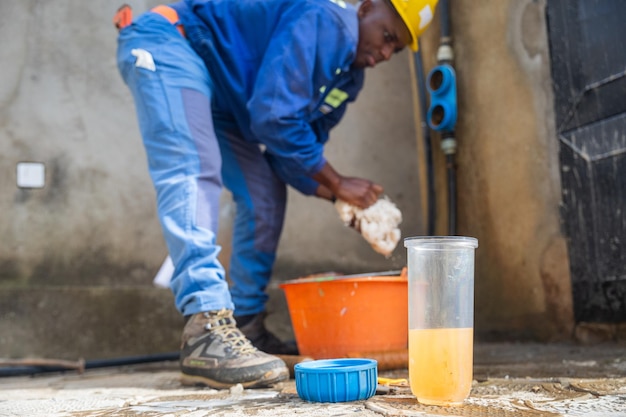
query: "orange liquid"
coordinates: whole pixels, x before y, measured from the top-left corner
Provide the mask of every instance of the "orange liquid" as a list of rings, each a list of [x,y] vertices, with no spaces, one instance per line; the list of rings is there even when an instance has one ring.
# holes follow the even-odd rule
[[[431,405],[460,405],[469,396],[473,375],[473,328],[444,328],[440,329],[409,329],[409,374],[411,391],[417,398],[420,403]]]

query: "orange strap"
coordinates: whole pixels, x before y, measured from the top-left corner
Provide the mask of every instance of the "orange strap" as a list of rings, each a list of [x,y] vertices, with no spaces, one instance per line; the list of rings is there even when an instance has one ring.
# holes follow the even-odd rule
[[[118,9],[113,18],[113,22],[116,28],[120,30],[124,28],[132,23],[132,8],[128,4],[124,4]]]
[[[180,22],[179,17],[175,9],[165,5],[159,5],[150,10],[151,12],[159,14],[168,20],[171,24],[176,25],[176,27],[183,37],[185,36],[184,28]]]
[[[172,7],[161,5],[151,9],[151,12],[156,13],[162,16],[172,24],[176,26],[181,35],[185,37],[184,29],[179,20],[178,14]],[[120,30],[126,27],[132,23],[132,9],[128,4],[124,4],[118,9],[113,18],[113,22],[116,28]]]

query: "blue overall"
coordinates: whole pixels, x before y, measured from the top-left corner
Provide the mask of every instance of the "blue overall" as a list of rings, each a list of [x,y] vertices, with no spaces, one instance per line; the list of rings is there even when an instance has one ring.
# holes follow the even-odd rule
[[[350,67],[355,56],[358,37],[358,23],[355,7],[340,0],[188,0],[172,4],[185,30],[184,38],[172,23],[157,13],[145,12],[119,33],[117,58],[119,70],[133,96],[151,177],[156,191],[158,215],[169,252],[175,267],[171,285],[177,309],[184,315],[224,308],[235,309],[235,315],[255,314],[264,311],[267,298],[265,290],[270,280],[286,209],[286,183],[307,195],[314,194],[318,185],[311,177],[324,166],[323,148],[330,130],[340,120],[348,103],[355,99],[363,84],[363,71]],[[216,243],[220,196],[223,185],[232,192],[236,207],[229,274],[232,286],[228,287],[224,269],[217,258],[220,248]]]

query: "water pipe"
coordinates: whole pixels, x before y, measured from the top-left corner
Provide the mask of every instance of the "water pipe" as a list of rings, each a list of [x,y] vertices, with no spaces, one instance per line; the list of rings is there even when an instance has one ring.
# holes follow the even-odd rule
[[[427,229],[428,235],[434,235],[436,220],[434,173],[432,154],[432,142],[429,128],[441,133],[441,147],[446,159],[448,197],[448,235],[456,235],[456,172],[455,155],[457,146],[454,132],[457,119],[457,101],[456,74],[453,66],[454,56],[452,45],[449,4],[449,0],[440,0],[438,6],[440,17],[440,43],[437,53],[437,59],[438,65],[430,71],[425,81],[421,48],[413,55],[418,88],[419,105],[422,112],[421,117],[426,164],[427,200]],[[426,89],[430,94],[430,107],[427,107]]]
[[[451,33],[449,0],[440,0],[438,5],[440,17],[440,43],[437,53],[437,66],[431,70],[428,76],[427,86],[431,96],[431,103],[427,115],[428,124],[432,129],[441,133],[441,148],[445,156],[448,181],[448,235],[456,235],[456,168],[455,157],[457,145],[455,134],[455,129],[457,118],[457,99],[456,74],[453,66],[454,56]]]
[[[456,235],[456,213],[457,209],[456,194],[456,164],[455,157],[457,144],[454,132],[455,132],[457,110],[456,89],[456,73],[454,73],[454,115],[455,121],[449,130],[443,133],[441,143],[441,148],[446,156],[446,162],[448,182],[448,229],[450,235]],[[442,65],[446,65],[454,72],[453,64],[454,60],[454,51],[452,45],[452,36],[450,12],[450,0],[440,0],[440,21],[441,35],[440,44],[437,55],[438,62]]]
[[[82,373],[86,369],[91,369],[107,367],[112,367],[168,361],[175,361],[179,359],[179,352],[172,352],[168,353],[147,355],[94,360],[80,360],[75,362],[55,360],[47,360],[43,359],[37,360],[28,359],[7,361],[0,361],[0,377],[34,375],[51,372],[62,372],[72,370]]]
[[[426,90],[426,80],[424,75],[424,71],[422,55],[422,49],[420,44],[417,52],[413,54],[416,76],[418,85],[417,90],[419,101],[419,105],[421,112],[421,121],[423,144],[426,167],[427,201],[427,214],[426,218],[427,228],[427,235],[435,235],[436,211],[436,204],[434,174],[432,148],[432,142],[428,123],[426,122],[428,110]]]
[[[454,154],[447,154],[446,157],[446,161],[448,184],[448,205],[449,209],[448,216],[448,227],[449,235],[456,235],[456,209],[457,205],[456,200],[456,170]]]

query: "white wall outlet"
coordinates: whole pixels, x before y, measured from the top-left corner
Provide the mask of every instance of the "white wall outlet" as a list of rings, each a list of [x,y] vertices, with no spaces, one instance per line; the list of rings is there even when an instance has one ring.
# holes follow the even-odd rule
[[[35,162],[17,162],[17,186],[21,188],[43,188],[45,184],[45,166],[43,163]]]

